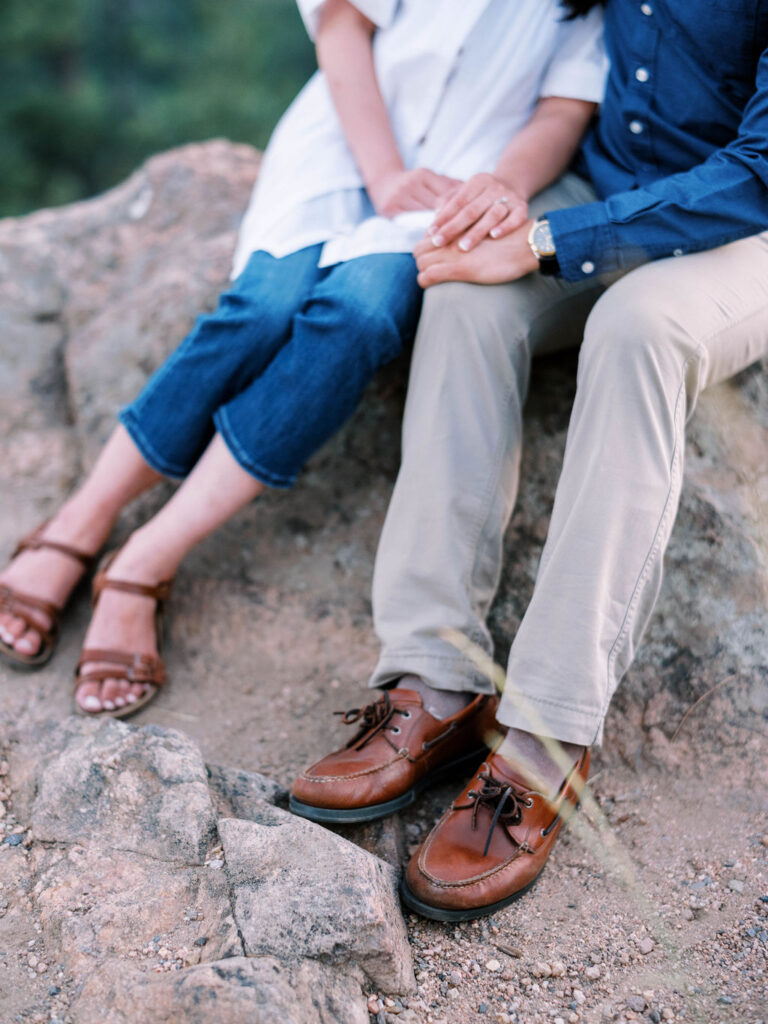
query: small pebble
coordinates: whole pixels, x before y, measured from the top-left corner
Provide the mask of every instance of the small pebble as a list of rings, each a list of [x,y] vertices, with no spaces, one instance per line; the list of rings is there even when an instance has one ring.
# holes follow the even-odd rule
[[[194,946],[202,947],[206,945],[208,941],[208,936],[200,936],[194,940]]]
[[[208,862],[208,867],[213,870],[220,870],[224,865],[224,861],[221,859],[215,859]]]
[[[663,1020],[674,1020],[674,1013],[671,1008],[665,1007],[663,1010],[661,1015]]]
[[[499,971],[501,968],[501,963],[495,959],[490,959],[486,964],[486,968],[488,971],[495,972]]]
[[[650,937],[646,936],[639,941],[638,946],[639,952],[644,955],[650,954],[655,949],[655,943]]]
[[[565,964],[561,961],[553,961],[550,965],[550,972],[552,977],[563,977],[566,971]]]
[[[601,975],[602,971],[599,965],[592,965],[587,967],[585,973],[586,977],[590,980],[597,980]]]
[[[23,835],[17,833],[17,834],[8,835],[4,841],[8,846],[15,847],[22,845],[23,841]]]
[[[744,882],[740,880],[736,879],[731,879],[728,883],[728,887],[729,889],[738,893],[742,893],[744,890]]]
[[[644,997],[638,994],[634,994],[629,996],[626,1001],[627,1006],[633,1011],[637,1013],[640,1013],[644,1011],[646,1007],[646,1001]]]
[[[584,993],[581,989],[574,988],[572,993],[574,1001],[578,1004],[583,1004],[587,998]]]

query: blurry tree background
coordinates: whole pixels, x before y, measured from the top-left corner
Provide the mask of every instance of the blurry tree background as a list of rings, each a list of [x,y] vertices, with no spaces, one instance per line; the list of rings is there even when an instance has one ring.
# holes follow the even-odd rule
[[[120,181],[150,154],[184,142],[221,136],[263,147],[276,121],[314,69],[314,55],[293,0],[2,0],[0,36],[0,217],[90,196]]]

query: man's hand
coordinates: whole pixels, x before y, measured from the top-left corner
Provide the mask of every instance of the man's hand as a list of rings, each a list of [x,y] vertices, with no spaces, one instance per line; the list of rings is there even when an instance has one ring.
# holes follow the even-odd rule
[[[436,247],[446,245],[458,239],[459,248],[468,252],[486,237],[500,238],[509,234],[521,225],[527,218],[527,202],[510,186],[491,173],[481,173],[475,175],[448,195],[427,232]]]
[[[381,216],[390,218],[401,212],[419,210],[432,210],[437,208],[444,197],[452,190],[462,184],[460,180],[434,172],[426,168],[418,168],[410,170],[396,170],[381,176],[367,185],[368,193],[376,211]]]
[[[527,242],[532,221],[529,220],[514,232],[501,239],[485,239],[469,252],[462,251],[456,242],[436,249],[431,238],[427,237],[418,243],[413,251],[419,270],[418,283],[423,289],[447,281],[459,281],[483,284],[493,284],[511,282],[538,269],[538,261]]]

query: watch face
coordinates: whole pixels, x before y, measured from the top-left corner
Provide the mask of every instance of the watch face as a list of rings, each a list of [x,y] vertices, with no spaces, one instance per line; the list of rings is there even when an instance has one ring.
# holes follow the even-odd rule
[[[536,223],[534,228],[532,240],[533,245],[539,255],[544,257],[555,255],[556,249],[548,220],[544,220]]]

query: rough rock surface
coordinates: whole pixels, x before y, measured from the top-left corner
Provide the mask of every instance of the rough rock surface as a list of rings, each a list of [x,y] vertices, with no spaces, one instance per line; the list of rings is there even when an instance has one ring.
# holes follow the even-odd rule
[[[265,799],[277,801],[296,771],[348,737],[330,711],[360,705],[360,686],[376,657],[369,600],[373,554],[398,460],[406,360],[383,371],[352,420],[311,462],[294,491],[256,502],[190,557],[173,596],[166,658],[172,683],[136,720],[184,731],[148,733],[143,768],[120,740],[117,768],[106,766],[117,734],[107,729],[103,741],[67,720],[54,732],[40,724],[71,712],[70,677],[89,612],[85,591],[65,616],[63,641],[53,663],[33,676],[20,677],[0,668],[0,745],[12,754],[10,769],[0,768],[0,991],[3,1021],[96,1020],[99,1006],[151,1005],[155,1020],[206,1019],[205,1002],[227,1007],[219,1020],[245,1020],[272,972],[268,957],[243,957],[230,904],[222,902],[227,872],[203,865],[223,858],[206,847],[211,820],[258,820]],[[457,1022],[629,1019],[642,998],[651,1018],[755,1023],[766,1015],[768,873],[766,816],[768,708],[768,367],[757,366],[703,396],[689,426],[684,490],[658,607],[640,653],[613,703],[593,774],[595,792],[649,902],[638,901],[573,833],[559,841],[550,865],[533,894],[479,926],[446,927],[408,921],[417,967],[418,995],[373,999],[374,1021]],[[161,154],[112,192],[83,204],[0,222],[0,426],[5,443],[0,472],[0,556],[60,501],[93,458],[118,409],[187,331],[197,313],[211,308],[227,277],[236,226],[259,166],[255,150],[218,141]],[[540,361],[531,384],[520,500],[506,537],[507,565],[490,619],[501,661],[527,604],[549,516],[574,388],[574,354]],[[317,1020],[343,1019],[335,1006],[358,1006],[359,981],[331,966],[309,961],[281,967],[273,992],[311,991]],[[397,864],[454,795],[454,786],[440,786],[398,821],[339,832]],[[188,821],[170,818],[162,796],[183,748]],[[117,543],[167,495],[165,486],[127,512],[116,531]],[[134,933],[135,906],[146,902],[168,932]],[[45,783],[55,772],[72,779],[71,804],[58,807]],[[197,918],[184,920],[188,907],[203,914],[207,945],[194,947]],[[168,891],[167,907],[152,901],[153,878]],[[77,1002],[70,962],[87,975]],[[90,903],[89,886],[106,895],[104,915]],[[97,766],[92,777],[74,758],[74,750]],[[82,812],[75,797],[94,793],[98,798]],[[56,909],[57,878],[70,902]],[[116,793],[114,772],[125,778],[126,794]],[[276,1018],[291,1020],[287,999]],[[80,941],[71,929],[87,919]]]
[[[302,956],[341,966],[352,961],[360,966],[373,984],[385,991],[406,992],[413,984],[407,937],[396,894],[398,877],[395,869],[326,829],[266,804],[257,821],[223,820],[218,825],[234,895],[234,915],[248,955],[274,954],[285,959]],[[354,936],[354,945],[350,948],[349,936]]]
[[[4,858],[22,857],[27,889],[33,895],[35,924],[45,949],[32,965],[56,961],[59,1001],[76,1022],[154,1024],[158,1021],[216,1019],[271,1022],[279,1018],[303,1024],[355,1024],[366,1019],[363,982],[402,994],[415,986],[405,925],[397,907],[395,869],[351,843],[264,802],[250,805],[259,823],[233,818],[217,820],[200,749],[185,735],[152,725],[137,729],[125,724],[71,718],[62,725],[41,723],[28,735],[9,730],[8,775],[17,794],[15,809],[28,811],[31,827],[19,833],[19,844],[3,843]]]

